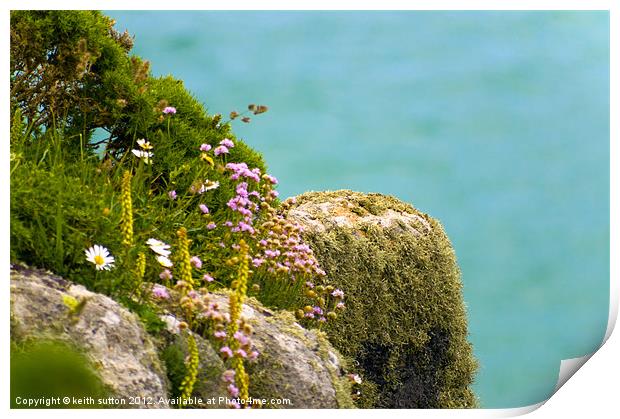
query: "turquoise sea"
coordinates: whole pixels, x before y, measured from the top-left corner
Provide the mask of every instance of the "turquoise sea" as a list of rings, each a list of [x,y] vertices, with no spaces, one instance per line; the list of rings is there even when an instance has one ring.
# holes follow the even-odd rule
[[[251,102],[269,105],[270,110],[247,125],[240,123],[233,129],[246,142],[263,153],[272,173],[280,179],[280,194],[288,197],[305,191],[347,188],[395,195],[441,220],[453,242],[461,267],[472,342],[481,366],[474,385],[483,407],[520,407],[544,400],[554,391],[561,359],[577,357],[593,351],[602,341],[608,319],[609,279],[609,14],[603,12],[180,12],[106,12],[117,20],[117,28],[135,34],[135,53],[151,60],[153,73],[178,77],[214,114],[242,110]]]

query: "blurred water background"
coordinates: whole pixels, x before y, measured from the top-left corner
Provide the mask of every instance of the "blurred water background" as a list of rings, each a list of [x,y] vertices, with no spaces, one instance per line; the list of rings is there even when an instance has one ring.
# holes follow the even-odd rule
[[[602,12],[180,12],[107,11],[117,22],[117,28],[135,34],[134,53],[151,60],[153,73],[178,77],[214,113],[227,114],[252,102],[269,105],[270,111],[247,125],[240,123],[233,128],[237,135],[265,155],[271,173],[279,178],[281,196],[292,196],[308,190],[346,189],[392,194],[441,220],[453,242],[461,268],[473,347],[481,365],[474,388],[484,407],[519,407],[549,398],[556,384],[561,360],[592,352],[601,342],[607,324],[609,293],[609,14]]]

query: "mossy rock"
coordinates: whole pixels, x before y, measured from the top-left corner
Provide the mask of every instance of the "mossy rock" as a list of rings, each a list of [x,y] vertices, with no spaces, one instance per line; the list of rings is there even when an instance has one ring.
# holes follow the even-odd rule
[[[477,406],[477,400],[471,388],[477,366],[467,335],[467,317],[462,295],[462,285],[454,251],[440,223],[436,220],[394,197],[341,190],[333,192],[312,192],[301,195],[283,207],[288,218],[299,222],[304,228],[304,238],[314,252],[322,268],[326,271],[329,283],[344,290],[346,309],[326,330],[331,342],[344,356],[354,360],[364,381],[361,395],[357,402],[359,407],[392,408],[468,408]]]

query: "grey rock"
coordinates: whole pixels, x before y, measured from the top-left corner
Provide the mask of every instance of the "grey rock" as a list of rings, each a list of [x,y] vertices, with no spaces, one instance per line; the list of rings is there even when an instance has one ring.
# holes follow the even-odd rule
[[[111,389],[115,397],[121,398],[134,397],[158,399],[168,397],[166,374],[160,363],[155,346],[136,315],[130,312],[108,297],[88,291],[84,286],[74,284],[50,273],[13,265],[11,269],[11,319],[12,333],[22,336],[52,338],[66,341],[83,348],[95,366],[104,384]],[[63,296],[70,296],[79,301],[86,301],[80,314],[69,316],[69,309],[63,301]],[[168,403],[136,404],[131,407],[167,408]]]

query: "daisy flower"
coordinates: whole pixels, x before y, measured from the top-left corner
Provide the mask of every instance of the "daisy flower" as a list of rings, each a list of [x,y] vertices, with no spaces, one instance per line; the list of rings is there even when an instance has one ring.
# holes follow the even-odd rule
[[[173,264],[169,258],[165,256],[160,256],[157,256],[157,260],[160,264],[162,266],[166,268],[169,268],[173,266]]]
[[[141,159],[142,159],[145,164],[149,164],[152,162],[151,157],[153,157],[153,153],[144,150],[140,150],[132,149],[132,153],[137,157]]]
[[[153,149],[153,147],[150,143],[150,142],[144,139],[139,139],[138,141],[137,139],[137,144],[144,150],[149,150]]]
[[[99,245],[95,245],[85,250],[86,260],[94,264],[97,270],[109,270],[113,267],[114,261],[114,257],[111,256],[107,248]]]
[[[146,244],[150,247],[152,251],[162,256],[167,257],[170,255],[170,245],[167,244],[163,242],[153,238],[151,238],[146,241]]]
[[[199,195],[207,191],[216,189],[220,186],[218,181],[212,181],[207,179],[200,187],[198,191]]]

